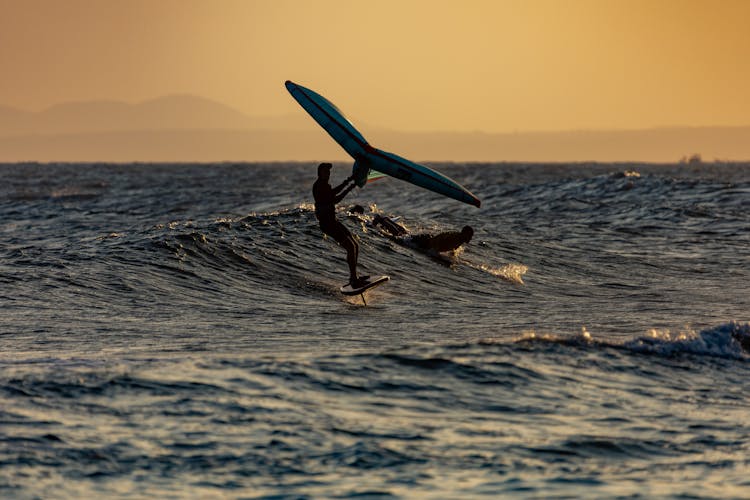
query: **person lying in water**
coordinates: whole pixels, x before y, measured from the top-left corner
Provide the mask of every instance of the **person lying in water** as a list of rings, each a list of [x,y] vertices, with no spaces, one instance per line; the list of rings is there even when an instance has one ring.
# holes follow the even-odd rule
[[[438,253],[455,251],[461,246],[471,241],[474,233],[473,229],[468,225],[463,227],[460,232],[444,232],[436,235],[424,234],[418,234],[411,237],[411,242],[421,248],[427,250],[431,250]]]
[[[434,235],[423,233],[410,236],[406,228],[391,218],[382,216],[377,214],[373,217],[372,226],[379,226],[388,233],[395,238],[400,239],[417,248],[426,251],[431,251],[439,253],[456,251],[461,246],[471,241],[474,233],[473,229],[469,226],[464,226],[460,232],[445,232]]]

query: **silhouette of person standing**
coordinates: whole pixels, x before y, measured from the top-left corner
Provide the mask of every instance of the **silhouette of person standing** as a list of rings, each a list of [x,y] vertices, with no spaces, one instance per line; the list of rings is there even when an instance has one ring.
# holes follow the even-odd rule
[[[315,204],[315,213],[323,233],[331,237],[346,250],[350,276],[350,284],[355,287],[362,285],[356,270],[358,256],[358,245],[349,231],[335,216],[335,205],[341,201],[355,186],[353,177],[349,177],[339,186],[332,188],[329,182],[332,163],[321,163],[318,167],[318,177],[313,186],[313,193]],[[346,187],[350,182],[350,186]]]

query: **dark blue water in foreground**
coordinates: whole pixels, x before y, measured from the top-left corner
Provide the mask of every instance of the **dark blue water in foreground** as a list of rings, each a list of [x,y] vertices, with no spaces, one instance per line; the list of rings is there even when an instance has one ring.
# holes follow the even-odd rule
[[[750,488],[750,166],[556,165],[435,165],[483,199],[482,209],[463,205],[392,179],[375,182],[345,200],[367,206],[364,217],[340,216],[359,239],[364,274],[390,274],[392,281],[368,294],[368,307],[337,292],[347,275],[342,250],[319,233],[310,202],[315,163],[259,165],[3,165],[0,174],[0,497],[19,498],[352,498],[565,497],[574,498],[748,498]],[[459,255],[440,259],[398,244],[368,225],[374,212],[397,217],[413,232],[451,231],[471,223],[475,239]],[[332,177],[343,180],[349,166],[337,165]]]

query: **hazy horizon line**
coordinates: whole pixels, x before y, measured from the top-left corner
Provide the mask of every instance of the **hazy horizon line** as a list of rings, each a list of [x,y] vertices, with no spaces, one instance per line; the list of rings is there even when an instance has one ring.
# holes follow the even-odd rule
[[[750,127],[750,120],[745,124],[669,124],[634,126],[630,127],[590,126],[553,129],[549,128],[535,129],[489,130],[481,129],[408,129],[377,124],[356,118],[352,120],[357,127],[360,123],[362,128],[410,134],[474,134],[497,135],[585,133],[590,132],[632,132],[658,130],[683,129],[730,129]],[[302,116],[309,119],[311,125],[318,126],[311,117],[302,111],[271,114],[253,114],[232,105],[213,98],[191,93],[181,92],[175,92],[133,101],[113,98],[77,99],[58,102],[44,107],[38,110],[32,110],[8,104],[0,103],[0,110],[4,109],[28,115],[41,115],[54,110],[68,106],[80,105],[115,104],[134,107],[171,99],[187,99],[206,102],[228,109],[250,119],[276,119]],[[238,128],[234,127],[229,127],[224,130],[260,130],[255,127]],[[152,130],[165,130],[157,127]],[[145,132],[149,129],[137,129]],[[202,130],[198,127],[192,130]],[[32,134],[36,135],[49,135],[47,134]]]

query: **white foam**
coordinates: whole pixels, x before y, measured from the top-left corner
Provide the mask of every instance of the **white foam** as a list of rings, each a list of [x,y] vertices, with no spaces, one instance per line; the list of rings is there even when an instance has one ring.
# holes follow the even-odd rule
[[[527,266],[520,264],[506,264],[499,267],[494,267],[484,264],[475,264],[468,261],[464,260],[462,261],[471,267],[511,282],[518,284],[524,284],[523,280],[523,276],[528,270]]]
[[[683,353],[698,354],[723,357],[743,358],[748,357],[749,353],[746,349],[750,344],[750,324],[741,324],[734,321],[726,324],[704,330],[698,333],[690,329],[674,332],[667,330],[652,329],[646,336],[624,343],[624,347],[635,351],[652,353],[669,356]]]

